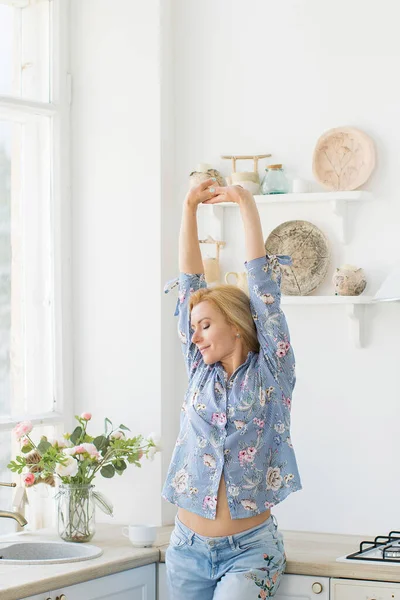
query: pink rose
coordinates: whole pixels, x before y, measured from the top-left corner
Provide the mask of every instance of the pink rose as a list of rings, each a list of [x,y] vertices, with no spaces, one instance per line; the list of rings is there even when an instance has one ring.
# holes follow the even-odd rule
[[[74,454],[81,454],[86,452],[86,450],[83,445],[78,445],[80,446],[75,446],[74,450]]]
[[[18,442],[19,441],[20,441],[24,436],[28,434],[32,431],[33,427],[32,423],[29,421],[23,421],[19,423],[18,423],[13,430],[15,436]]]
[[[35,478],[33,473],[25,473],[22,477],[24,485],[27,487],[29,487],[33,485],[35,481]]]
[[[92,414],[88,412],[83,412],[81,415],[81,417],[82,419],[87,421],[91,420],[92,416]]]
[[[256,448],[254,447],[248,447],[247,450],[247,452],[250,456],[254,456],[256,452]]]
[[[276,352],[276,355],[280,358],[284,357],[286,355],[286,351],[282,349],[278,349]]]

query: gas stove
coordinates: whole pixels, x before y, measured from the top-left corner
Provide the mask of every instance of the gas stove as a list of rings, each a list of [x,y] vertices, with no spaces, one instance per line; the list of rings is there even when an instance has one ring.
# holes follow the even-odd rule
[[[336,562],[345,562],[350,561],[362,563],[366,562],[378,564],[383,564],[400,565],[400,532],[396,531],[391,531],[388,536],[378,536],[372,541],[365,541],[361,542],[359,550],[349,555],[338,558]]]

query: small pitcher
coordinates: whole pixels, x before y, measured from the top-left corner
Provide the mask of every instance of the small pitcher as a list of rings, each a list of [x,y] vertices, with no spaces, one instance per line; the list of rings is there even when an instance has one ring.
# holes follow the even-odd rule
[[[236,285],[238,287],[248,295],[249,295],[248,284],[247,273],[245,272],[229,272],[225,274],[225,282],[228,284]],[[232,284],[229,280],[230,275],[231,277],[232,275],[235,279],[235,280]]]

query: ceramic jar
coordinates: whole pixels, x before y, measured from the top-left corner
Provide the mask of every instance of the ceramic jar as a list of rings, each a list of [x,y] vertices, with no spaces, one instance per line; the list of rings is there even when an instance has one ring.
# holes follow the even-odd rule
[[[226,182],[224,178],[218,170],[213,169],[211,165],[205,163],[201,163],[197,165],[196,170],[191,173],[189,177],[189,187],[191,188],[210,178],[215,177],[218,186],[226,186]]]
[[[363,270],[352,265],[345,264],[338,268],[337,268],[332,280],[335,291],[335,295],[348,296],[356,296],[361,294],[365,289],[367,281]]]

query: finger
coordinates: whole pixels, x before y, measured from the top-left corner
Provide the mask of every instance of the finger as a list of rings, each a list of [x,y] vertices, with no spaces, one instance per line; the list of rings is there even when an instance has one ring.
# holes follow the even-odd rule
[[[215,186],[215,184],[207,188],[202,194],[207,199],[211,198],[222,193],[226,193],[226,188],[221,186]]]
[[[202,191],[206,190],[209,187],[214,185],[216,181],[216,178],[210,178],[206,180],[199,184],[199,189]]]
[[[214,186],[210,186],[202,192],[201,193],[201,197],[203,202],[205,201],[203,200],[208,200],[212,198],[216,195],[217,195],[216,190],[218,189]]]
[[[207,200],[203,201],[203,204],[215,204],[227,201],[226,194],[219,194]]]

